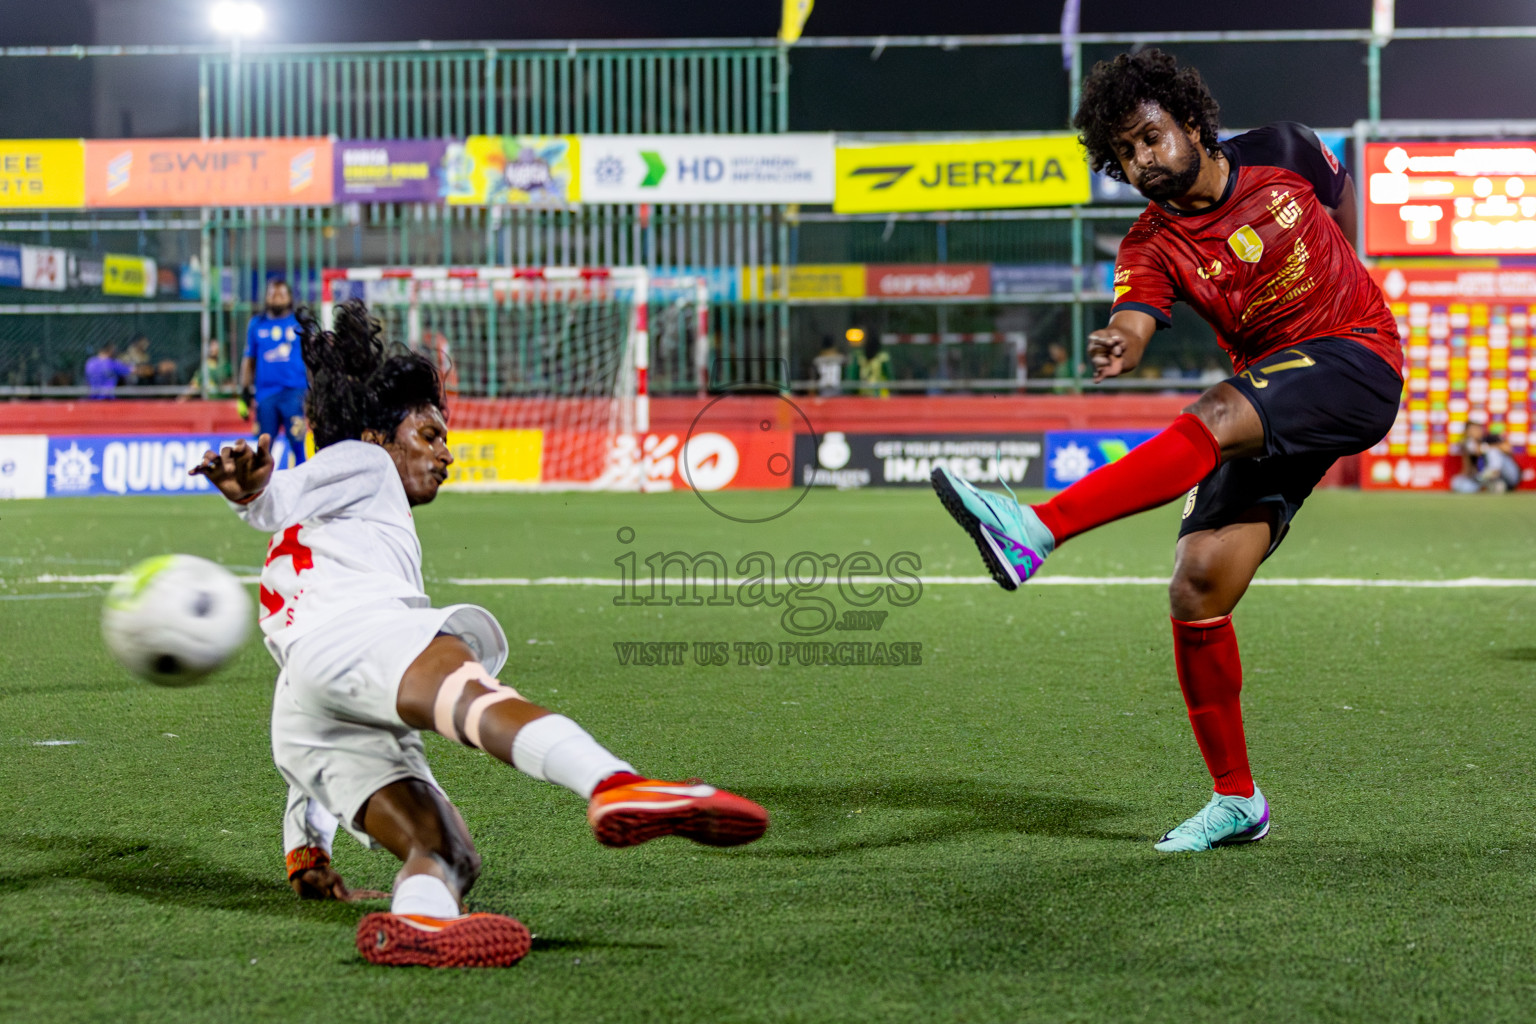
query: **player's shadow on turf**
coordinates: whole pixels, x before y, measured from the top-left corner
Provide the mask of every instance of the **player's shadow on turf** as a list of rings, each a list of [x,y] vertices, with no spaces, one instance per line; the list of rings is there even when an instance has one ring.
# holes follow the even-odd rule
[[[1515,648],[1497,649],[1493,652],[1493,656],[1501,660],[1529,662],[1536,661],[1536,647],[1513,647]]]
[[[745,855],[772,857],[816,855],[950,840],[963,834],[996,833],[1143,842],[1147,835],[1106,829],[1100,823],[1123,814],[1126,808],[1103,801],[987,785],[956,779],[899,779],[881,783],[753,787],[749,793],[775,817],[768,836],[779,841],[744,851]]]
[[[26,860],[35,860],[37,854],[53,855],[47,864],[21,870],[0,870],[0,893],[17,892],[59,880],[82,880],[119,895],[179,906],[293,916],[300,903],[276,871],[271,875],[255,875],[209,864],[207,859],[186,848],[170,844],[142,842],[120,836],[28,836],[0,840],[0,850],[26,851]],[[316,913],[352,921],[361,916],[357,905],[325,901],[302,901],[306,915]]]

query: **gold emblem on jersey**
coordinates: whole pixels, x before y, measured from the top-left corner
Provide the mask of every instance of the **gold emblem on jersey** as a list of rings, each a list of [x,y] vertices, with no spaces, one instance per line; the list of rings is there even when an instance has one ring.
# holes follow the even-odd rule
[[[1249,225],[1245,224],[1229,236],[1227,243],[1239,260],[1252,264],[1260,261],[1264,250],[1264,245],[1262,240],[1254,229]]]
[[[1183,508],[1181,519],[1187,519],[1194,509],[1198,493],[1199,486],[1198,484],[1190,490]]]
[[[1113,302],[1118,302],[1122,296],[1131,290],[1131,285],[1128,283],[1131,275],[1131,270],[1117,268],[1114,277],[1114,289]]]
[[[1271,196],[1271,201],[1268,205],[1268,209],[1277,223],[1284,229],[1290,229],[1301,219],[1302,210],[1298,201],[1294,199],[1289,191],[1281,192],[1272,189]]]
[[[1214,280],[1221,277],[1223,270],[1223,265],[1219,259],[1215,259],[1207,266],[1197,267],[1197,273],[1200,278],[1207,280]]]
[[[1268,376],[1289,370],[1311,367],[1317,364],[1311,357],[1294,348],[1281,353],[1295,356],[1296,358],[1259,367],[1256,372],[1262,376],[1255,376],[1255,370],[1244,370],[1239,375],[1248,379],[1255,389],[1263,389],[1269,385]]]

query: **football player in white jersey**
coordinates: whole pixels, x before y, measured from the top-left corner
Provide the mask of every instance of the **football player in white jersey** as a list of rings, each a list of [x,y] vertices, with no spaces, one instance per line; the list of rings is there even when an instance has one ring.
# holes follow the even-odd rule
[[[261,620],[266,645],[280,668],[271,719],[274,760],[290,787],[284,830],[290,884],[304,898],[352,898],[331,862],[332,839],[339,823],[369,847],[385,847],[404,862],[393,889],[391,912],[367,914],[358,927],[357,946],[372,963],[456,966],[512,964],[528,951],[530,933],[512,917],[464,912],[464,897],[480,871],[480,860],[463,820],[437,784],[425,760],[419,730],[427,729],[486,752],[535,778],[562,785],[588,800],[588,819],[599,842],[620,848],[670,834],[721,847],[749,842],[764,834],[769,818],[758,804],[696,781],[680,783],[643,778],[570,719],[533,704],[495,678],[509,654],[505,636],[491,613],[473,604],[433,608],[426,594],[411,508],[433,501],[451,463],[440,378],[429,360],[408,352],[389,353],[362,302],[337,307],[335,331],[321,331],[306,311],[302,351],[312,379],[307,409],[317,454],[300,467],[274,474],[268,437],[209,452],[192,472],[206,475],[250,526],[273,534],[260,582]]]

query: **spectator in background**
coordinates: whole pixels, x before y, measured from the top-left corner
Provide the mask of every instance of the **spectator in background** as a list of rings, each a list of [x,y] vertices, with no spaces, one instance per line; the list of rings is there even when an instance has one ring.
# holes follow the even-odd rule
[[[131,383],[144,384],[173,385],[179,383],[179,368],[174,360],[166,359],[155,363],[150,354],[150,340],[146,334],[138,333],[130,341],[122,357],[123,361],[132,367],[133,373]]]
[[[117,383],[133,376],[135,368],[128,363],[117,359],[114,345],[108,343],[102,345],[97,351],[96,355],[86,361],[84,372],[90,399],[114,399]]]
[[[1451,480],[1452,489],[1459,493],[1504,493],[1517,487],[1521,481],[1522,470],[1500,433],[1487,430],[1482,423],[1468,422],[1462,446],[1463,471]]]
[[[889,354],[883,351],[879,339],[871,334],[864,342],[857,356],[859,379],[866,387],[861,388],[861,393],[875,395],[879,397],[889,397],[890,391],[884,388],[871,388],[866,385],[875,385],[892,380]]]
[[[193,373],[186,391],[177,398],[178,403],[199,396],[211,399],[232,397],[235,391],[233,384],[233,366],[224,359],[222,342],[216,338],[210,338],[205,345],[203,364]],[[206,376],[207,390],[204,392],[204,380]]]
[[[264,312],[252,318],[248,326],[246,348],[241,370],[241,399],[247,406],[254,404],[259,434],[268,434],[275,440],[280,430],[285,431],[297,466],[305,461],[305,439],[307,428],[304,408],[308,382],[302,351],[299,325],[294,314],[290,288],[284,279],[273,279],[267,286]]]
[[[824,398],[842,394],[841,382],[847,361],[846,355],[839,351],[832,336],[824,336],[822,349],[812,361],[817,383],[817,393]]]

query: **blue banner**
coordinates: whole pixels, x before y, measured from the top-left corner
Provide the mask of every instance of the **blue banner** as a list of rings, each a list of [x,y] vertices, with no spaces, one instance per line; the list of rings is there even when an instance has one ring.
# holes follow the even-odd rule
[[[0,245],[0,286],[20,288],[22,284],[22,268],[21,247],[17,245]]]
[[[185,493],[210,495],[217,493],[205,477],[188,475],[189,468],[198,464],[206,450],[232,443],[232,439],[209,435],[81,435],[48,437],[47,451],[47,497],[102,495],[180,494]]]
[[[1128,451],[1154,436],[1159,431],[1151,430],[1089,431],[1055,431],[1046,433],[1045,456],[1045,486],[1049,489],[1065,488],[1095,470],[1124,456]]]

